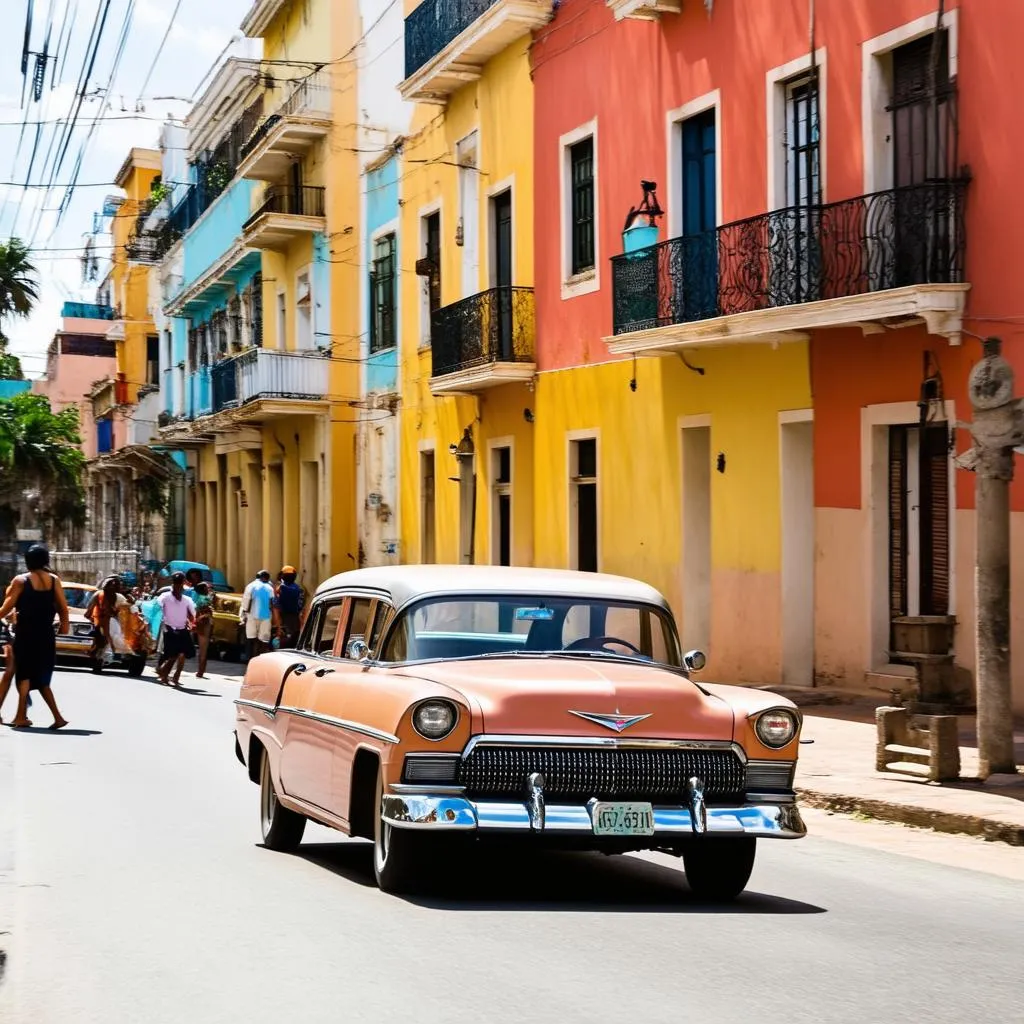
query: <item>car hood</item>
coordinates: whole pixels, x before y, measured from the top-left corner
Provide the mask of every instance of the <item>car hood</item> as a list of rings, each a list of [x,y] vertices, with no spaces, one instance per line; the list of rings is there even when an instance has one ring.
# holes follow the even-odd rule
[[[514,658],[435,663],[407,668],[404,672],[448,687],[462,696],[482,718],[481,728],[489,734],[530,734],[581,737],[614,735],[620,729],[588,720],[572,712],[638,720],[631,724],[620,723],[625,738],[672,738],[732,740],[734,719],[730,705],[719,696],[706,694],[685,676],[647,664],[560,658],[536,659]]]

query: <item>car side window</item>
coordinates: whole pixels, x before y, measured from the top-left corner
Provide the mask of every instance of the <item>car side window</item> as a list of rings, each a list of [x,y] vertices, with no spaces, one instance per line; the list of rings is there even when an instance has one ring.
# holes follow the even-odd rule
[[[298,645],[298,649],[302,651],[312,652],[315,648],[314,639],[318,632],[323,610],[323,604],[321,603],[312,608],[306,620]]]
[[[373,598],[353,597],[349,602],[350,607],[347,628],[342,651],[343,657],[352,657],[352,644],[357,640],[367,643],[367,634],[374,603]]]
[[[370,651],[377,651],[383,630],[389,619],[392,611],[391,607],[383,601],[378,601],[373,619],[373,623],[368,643]]]
[[[335,603],[329,604],[322,611],[320,624],[316,636],[316,642],[315,653],[322,656],[330,656],[333,651],[344,607],[344,603],[340,600]]]

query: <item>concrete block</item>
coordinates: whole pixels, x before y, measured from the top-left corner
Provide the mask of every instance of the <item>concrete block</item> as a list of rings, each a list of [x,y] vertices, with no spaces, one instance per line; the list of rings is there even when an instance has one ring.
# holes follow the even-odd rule
[[[945,781],[959,778],[961,766],[958,736],[958,718],[954,715],[918,715],[912,717],[909,708],[881,707],[876,710],[877,739],[876,746],[876,770],[880,772],[896,771],[921,777],[921,773],[892,766],[915,764],[926,768],[926,778],[930,781]]]

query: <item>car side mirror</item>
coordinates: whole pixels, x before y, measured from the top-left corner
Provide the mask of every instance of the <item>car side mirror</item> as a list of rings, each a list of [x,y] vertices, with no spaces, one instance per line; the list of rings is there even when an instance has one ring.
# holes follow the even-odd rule
[[[353,660],[362,661],[368,659],[370,652],[368,645],[361,639],[354,639],[349,643],[348,650],[348,657]]]
[[[706,658],[704,653],[698,650],[691,650],[683,656],[684,667],[690,672],[698,672],[704,669],[706,662]]]

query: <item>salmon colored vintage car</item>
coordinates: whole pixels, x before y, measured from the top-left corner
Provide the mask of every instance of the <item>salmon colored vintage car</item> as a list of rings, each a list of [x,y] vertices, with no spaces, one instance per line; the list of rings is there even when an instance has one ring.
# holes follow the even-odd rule
[[[393,566],[338,574],[318,589],[296,650],[271,652],[250,661],[237,705],[236,753],[259,788],[264,845],[277,850],[295,849],[309,819],[373,841],[376,878],[384,891],[413,892],[427,877],[433,856],[467,841],[501,834],[521,842],[616,853],[652,849],[681,856],[689,885],[699,899],[731,900],[743,890],[750,876],[758,838],[799,838],[806,833],[793,791],[801,718],[793,703],[761,690],[701,683],[691,678],[705,663],[701,652],[682,653],[670,608],[657,590],[627,578],[571,571],[477,566]]]

